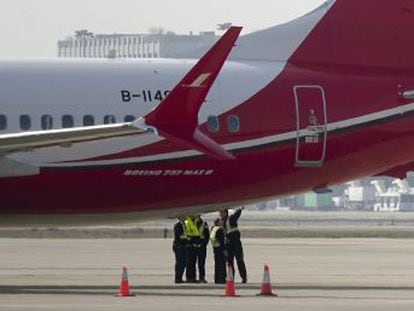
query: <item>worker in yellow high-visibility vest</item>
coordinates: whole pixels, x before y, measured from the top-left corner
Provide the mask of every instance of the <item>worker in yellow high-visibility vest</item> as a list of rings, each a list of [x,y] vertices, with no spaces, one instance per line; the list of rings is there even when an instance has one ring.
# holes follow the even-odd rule
[[[227,254],[225,240],[225,234],[222,220],[219,218],[214,221],[214,225],[210,231],[210,238],[214,253],[215,267],[214,280],[216,284],[226,284],[226,266]]]
[[[198,255],[201,245],[201,235],[198,227],[196,223],[196,216],[187,216],[185,221],[185,225],[186,235],[188,239],[188,257],[186,271],[186,278],[188,283],[198,283],[196,276],[196,263]]]

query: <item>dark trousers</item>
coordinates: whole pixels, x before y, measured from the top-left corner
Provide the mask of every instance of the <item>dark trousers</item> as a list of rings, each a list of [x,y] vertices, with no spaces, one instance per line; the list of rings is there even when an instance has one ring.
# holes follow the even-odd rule
[[[183,247],[173,247],[173,248],[175,255],[175,281],[178,282],[182,281],[182,278],[187,265],[187,259],[188,255],[187,248]]]
[[[233,274],[235,272],[234,263],[234,258],[236,259],[239,272],[240,276],[243,280],[248,278],[247,277],[247,273],[245,264],[244,259],[243,248],[240,239],[236,239],[232,240],[229,240],[227,244],[228,258],[228,262],[229,266],[231,266],[233,270]]]
[[[215,270],[214,279],[215,283],[219,283],[221,284],[226,282],[226,257],[222,248],[214,248],[215,266]]]
[[[189,247],[188,250],[188,258],[186,270],[186,278],[188,282],[196,281],[196,264],[199,248],[195,247]]]
[[[205,265],[207,253],[207,245],[202,245],[198,253],[197,260],[199,275],[199,279],[201,280],[205,280],[205,274],[206,276],[205,269]]]

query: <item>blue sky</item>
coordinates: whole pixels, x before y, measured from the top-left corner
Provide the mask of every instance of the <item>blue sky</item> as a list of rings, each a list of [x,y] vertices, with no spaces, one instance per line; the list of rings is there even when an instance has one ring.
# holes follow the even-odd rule
[[[212,0],[206,1],[190,0],[55,0],[1,0],[0,7],[0,57],[48,57],[56,55],[56,41],[71,34],[74,30],[86,28],[95,33],[133,33],[146,32],[151,27],[161,27],[179,33],[184,33],[214,30],[217,23],[229,21],[244,26],[244,33],[250,32],[285,22],[303,14],[322,4],[325,0],[259,0],[251,1],[229,0]]]

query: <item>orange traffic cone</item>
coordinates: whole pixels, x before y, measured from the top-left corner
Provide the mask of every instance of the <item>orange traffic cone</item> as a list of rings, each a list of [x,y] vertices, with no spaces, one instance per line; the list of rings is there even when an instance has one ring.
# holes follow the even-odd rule
[[[225,292],[225,296],[228,297],[234,297],[236,296],[235,289],[234,274],[233,269],[229,264],[228,268],[226,280]]]
[[[263,281],[261,291],[257,296],[271,296],[276,297],[277,295],[272,292],[270,277],[269,268],[267,264],[265,264],[264,267]]]
[[[127,297],[136,296],[130,293],[129,284],[128,278],[127,267],[124,266],[123,268],[122,277],[120,285],[118,294],[115,296],[120,297]]]

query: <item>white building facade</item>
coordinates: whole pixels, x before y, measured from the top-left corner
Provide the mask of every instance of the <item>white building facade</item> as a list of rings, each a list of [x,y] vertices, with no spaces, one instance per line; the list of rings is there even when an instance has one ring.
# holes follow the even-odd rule
[[[58,41],[58,57],[81,58],[161,58],[173,58],[178,57],[186,52],[204,47],[211,46],[218,38],[214,32],[202,32],[198,35],[177,35],[172,33],[160,34],[95,34],[85,30],[75,31],[75,35],[63,40]]]

